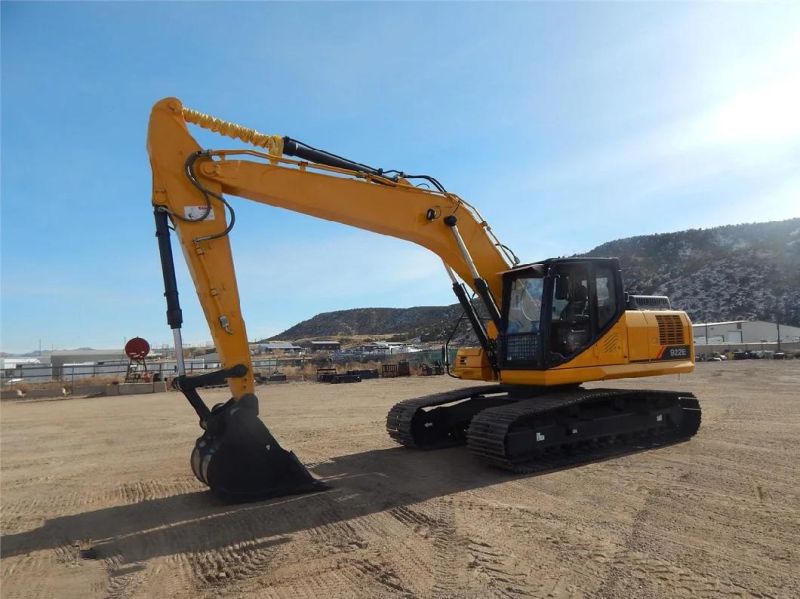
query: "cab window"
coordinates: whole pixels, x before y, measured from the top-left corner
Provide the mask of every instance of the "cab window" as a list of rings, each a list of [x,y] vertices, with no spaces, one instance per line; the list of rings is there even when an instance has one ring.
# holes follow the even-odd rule
[[[543,278],[518,278],[513,281],[510,296],[508,316],[507,333],[511,334],[534,333],[539,332],[543,289]]]
[[[555,277],[552,292],[550,328],[550,363],[559,363],[576,354],[588,345],[591,337],[591,308],[588,269],[581,264],[561,269]]]
[[[597,303],[598,321],[597,326],[598,330],[604,329],[612,320],[616,314],[617,310],[617,302],[615,286],[614,274],[611,268],[607,267],[595,267],[595,283]]]

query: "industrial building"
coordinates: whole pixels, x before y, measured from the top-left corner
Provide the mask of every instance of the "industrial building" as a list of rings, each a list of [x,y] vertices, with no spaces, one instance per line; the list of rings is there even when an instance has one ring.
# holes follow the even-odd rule
[[[250,345],[251,350],[254,350],[258,353],[272,353],[276,352],[293,353],[302,353],[303,348],[290,342],[282,341],[272,341]]]
[[[753,321],[738,320],[731,321],[693,324],[693,337],[696,345],[735,344],[774,343],[779,342],[784,343],[791,343],[800,342],[800,327],[796,327],[763,321]]]
[[[311,351],[338,351],[341,346],[340,341],[326,340],[324,341],[310,341]]]

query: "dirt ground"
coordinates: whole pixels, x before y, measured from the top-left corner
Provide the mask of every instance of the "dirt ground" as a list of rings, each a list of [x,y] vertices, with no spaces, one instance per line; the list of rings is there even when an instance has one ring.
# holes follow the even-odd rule
[[[178,394],[2,403],[2,530],[0,571],[3,597],[383,597],[798,597],[800,583],[800,362],[749,361],[699,364],[694,375],[618,383],[622,386],[695,391],[704,411],[699,435],[687,443],[550,473],[522,477],[488,469],[460,448],[423,453],[394,446],[384,431],[385,414],[395,401],[452,388],[463,383],[444,377],[365,381],[351,386],[302,383],[259,387],[263,417],[284,445],[294,450],[315,475],[333,484],[329,492],[227,507],[215,499],[191,476],[187,457],[199,430],[193,412]],[[225,399],[222,390],[207,394],[214,402]]]

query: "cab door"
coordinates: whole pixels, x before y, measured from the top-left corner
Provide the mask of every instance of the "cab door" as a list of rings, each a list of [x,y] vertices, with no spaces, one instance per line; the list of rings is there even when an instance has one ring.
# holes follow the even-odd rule
[[[552,283],[549,287],[548,307],[547,314],[550,321],[546,324],[547,350],[547,364],[553,366],[568,361],[590,345],[593,334],[593,326],[590,277],[588,263],[566,262],[554,265],[551,271]]]
[[[546,343],[545,355],[547,367],[553,367],[577,359],[593,364],[618,362],[623,352],[622,338],[616,342],[612,339],[601,348],[596,346],[597,340],[608,332],[619,319],[622,312],[623,297],[620,271],[616,259],[591,259],[587,260],[568,260],[558,261],[551,266],[550,275],[553,284],[548,285],[548,294],[545,301],[548,320],[543,326]],[[585,356],[584,352],[594,346],[591,355]]]

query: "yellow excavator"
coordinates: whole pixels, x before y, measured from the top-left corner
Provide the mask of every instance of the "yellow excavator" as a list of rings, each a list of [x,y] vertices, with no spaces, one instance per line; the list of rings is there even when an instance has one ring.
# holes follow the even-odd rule
[[[191,454],[191,468],[198,479],[224,498],[243,500],[314,491],[326,486],[312,476],[292,452],[284,450],[259,418],[246,325],[242,317],[230,241],[236,215],[225,196],[232,195],[414,242],[439,255],[480,347],[459,349],[449,374],[483,384],[400,402],[387,415],[387,431],[394,440],[407,447],[429,449],[465,444],[484,463],[515,472],[529,472],[593,460],[687,439],[697,432],[701,417],[699,403],[692,394],[672,391],[583,388],[585,382],[692,372],[694,365],[691,324],[685,312],[672,310],[667,297],[626,294],[617,258],[558,258],[523,264],[499,241],[477,210],[432,177],[370,167],[290,138],[266,134],[189,109],[174,97],[155,103],[150,116],[147,145],[153,174],[153,202],[169,323],[173,332],[178,374],[172,384],[184,394],[200,418],[201,433]],[[186,376],[181,337],[182,321],[169,231],[176,233],[224,368],[199,376]],[[203,150],[187,130],[189,123],[250,144],[253,149]],[[232,398],[209,409],[197,389],[227,381]]]

